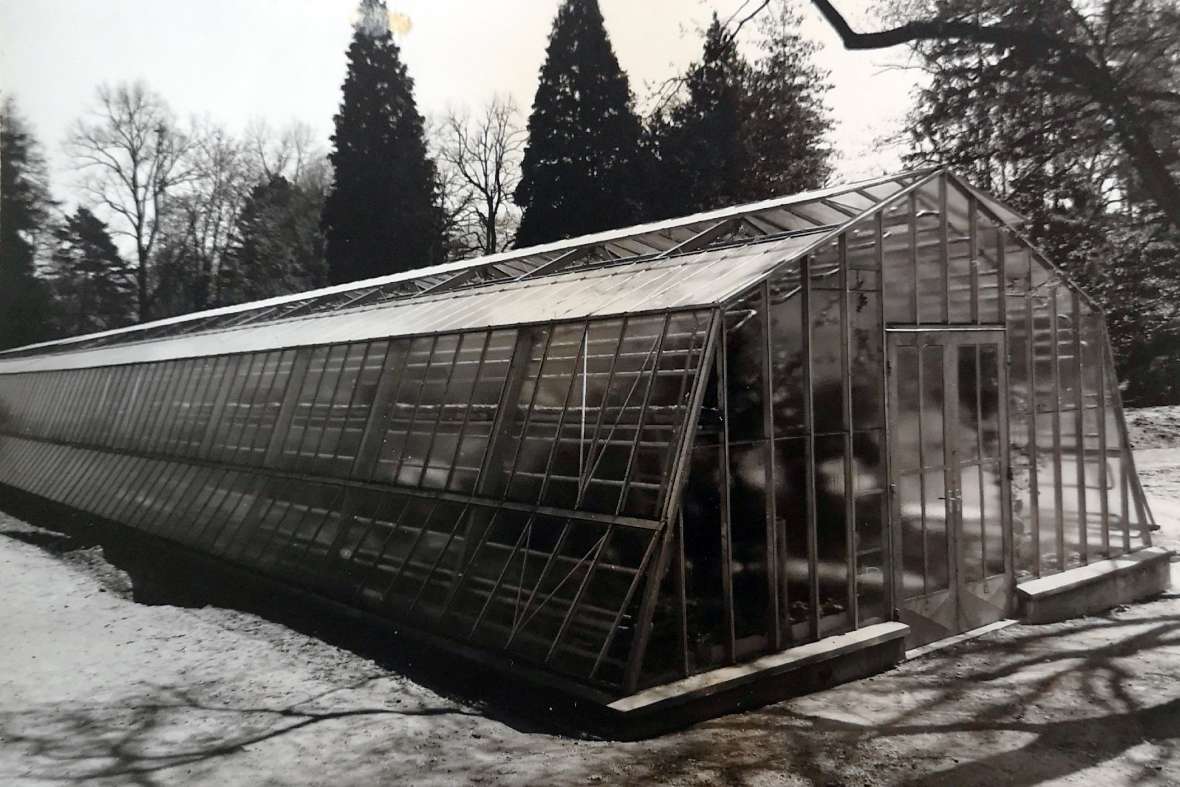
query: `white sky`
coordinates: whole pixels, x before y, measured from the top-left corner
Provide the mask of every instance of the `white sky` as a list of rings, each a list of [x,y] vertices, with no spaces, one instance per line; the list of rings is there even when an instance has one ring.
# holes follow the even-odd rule
[[[205,116],[238,132],[258,117],[277,127],[295,118],[310,125],[326,147],[338,101],[357,0],[0,0],[0,91],[13,96],[50,158],[53,193],[68,201],[74,180],[60,148],[69,125],[93,101],[96,85],[140,78],[162,94],[180,116]],[[412,28],[399,38],[422,114],[441,113],[448,106],[479,105],[496,92],[511,94],[527,115],[558,0],[387,0],[391,11],[407,15]],[[880,137],[894,130],[907,109],[915,72],[887,67],[904,59],[904,52],[847,53],[809,4],[803,4],[804,34],[824,44],[818,62],[833,73],[829,101],[837,125],[834,142],[839,153],[838,178],[864,177],[897,168],[899,151],[880,146]],[[740,0],[599,0],[612,43],[640,103],[655,86],[700,55],[699,34],[714,9],[725,19],[743,4]],[[844,0],[839,7],[852,19],[869,26],[864,0]]]

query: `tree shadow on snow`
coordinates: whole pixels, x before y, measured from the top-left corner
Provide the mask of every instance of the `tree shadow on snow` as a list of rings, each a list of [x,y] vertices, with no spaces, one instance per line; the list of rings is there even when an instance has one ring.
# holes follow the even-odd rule
[[[0,712],[0,740],[22,748],[24,769],[7,777],[55,781],[93,782],[100,781],[154,785],[160,772],[181,767],[188,768],[241,753],[248,747],[331,722],[359,722],[397,717],[478,716],[475,712],[453,704],[413,707],[353,705],[347,693],[369,689],[386,676],[373,676],[348,686],[335,688],[286,705],[241,707],[204,697],[199,687],[156,686],[143,683],[141,693],[104,705],[46,708]],[[399,741],[407,750],[414,745],[404,726],[383,725],[378,745],[386,752],[398,750]],[[315,736],[303,743],[314,747]]]

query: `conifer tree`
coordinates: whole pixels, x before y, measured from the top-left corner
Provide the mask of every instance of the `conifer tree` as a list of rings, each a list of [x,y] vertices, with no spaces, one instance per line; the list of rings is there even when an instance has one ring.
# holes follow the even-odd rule
[[[705,34],[702,56],[684,75],[679,100],[649,120],[647,139],[651,149],[652,172],[647,180],[653,214],[660,217],[691,213],[788,194],[823,185],[830,173],[830,148],[826,140],[831,124],[823,98],[829,88],[825,74],[813,64],[815,47],[798,34],[799,14],[789,2],[780,2],[762,23],[763,37],[753,64],[745,59],[731,30],[726,29],[715,14]]]
[[[54,233],[56,244],[52,256],[52,288],[55,301],[56,333],[67,336],[112,329],[134,322],[136,299],[135,270],[120,256],[105,223],[84,207],[78,207]]]
[[[14,100],[8,96],[0,106],[0,348],[17,346],[43,339],[47,331],[48,295],[43,282],[36,276],[37,236],[47,228],[52,203],[48,190],[45,163],[38,144],[19,115]]]
[[[702,59],[690,67],[684,79],[685,99],[671,108],[666,121],[661,117],[654,122],[661,125],[657,141],[664,176],[654,180],[653,210],[661,216],[683,215],[746,201],[744,183],[751,167],[751,156],[746,144],[744,128],[751,103],[748,88],[750,67],[738,52],[736,43],[723,27],[715,13],[706,32]]]
[[[339,283],[426,266],[440,261],[443,248],[443,217],[438,203],[435,164],[428,158],[422,123],[413,95],[413,85],[389,28],[389,15],[383,0],[362,0],[348,55],[348,67],[340,110],[334,119],[333,149],[329,156],[336,176],[324,206],[321,222],[326,241],[326,255],[332,281]]]
[[[322,237],[312,216],[322,205],[322,197],[312,185],[293,182],[280,175],[274,175],[251,191],[234,226],[230,246],[221,274],[222,304],[237,303],[317,288],[325,284],[326,275],[322,255]]]
[[[757,200],[825,186],[832,171],[832,150],[828,139],[833,125],[824,99],[831,88],[827,72],[817,66],[814,60],[818,45],[800,35],[801,15],[791,2],[779,2],[762,22],[758,56],[748,74],[750,103],[745,119],[745,142],[750,155],[746,200]]]
[[[627,225],[643,217],[639,174],[641,125],[635,113],[627,76],[621,69],[607,35],[597,0],[564,0],[554,22],[528,123],[528,141],[514,198],[523,211],[515,243],[520,247]]]

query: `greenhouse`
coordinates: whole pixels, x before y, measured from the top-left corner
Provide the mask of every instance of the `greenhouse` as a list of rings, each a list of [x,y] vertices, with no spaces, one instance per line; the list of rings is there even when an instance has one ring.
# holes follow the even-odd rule
[[[819,653],[825,641],[915,647],[1013,616],[1026,583],[1145,552],[1153,521],[1135,471],[1102,311],[1023,238],[1019,214],[945,170],[929,169],[0,353],[0,483],[333,599],[605,705],[651,690],[688,693],[744,664],[743,681],[784,668],[783,653]]]

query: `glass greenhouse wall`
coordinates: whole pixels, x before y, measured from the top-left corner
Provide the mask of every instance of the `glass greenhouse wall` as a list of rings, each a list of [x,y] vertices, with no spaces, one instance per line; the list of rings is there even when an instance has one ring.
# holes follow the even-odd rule
[[[486,652],[510,655],[583,689],[615,696],[900,617],[917,645],[1009,615],[1015,583],[1147,546],[1151,516],[1135,474],[1101,311],[1019,237],[1015,214],[944,171],[922,171],[420,272],[0,354],[0,482]]]

